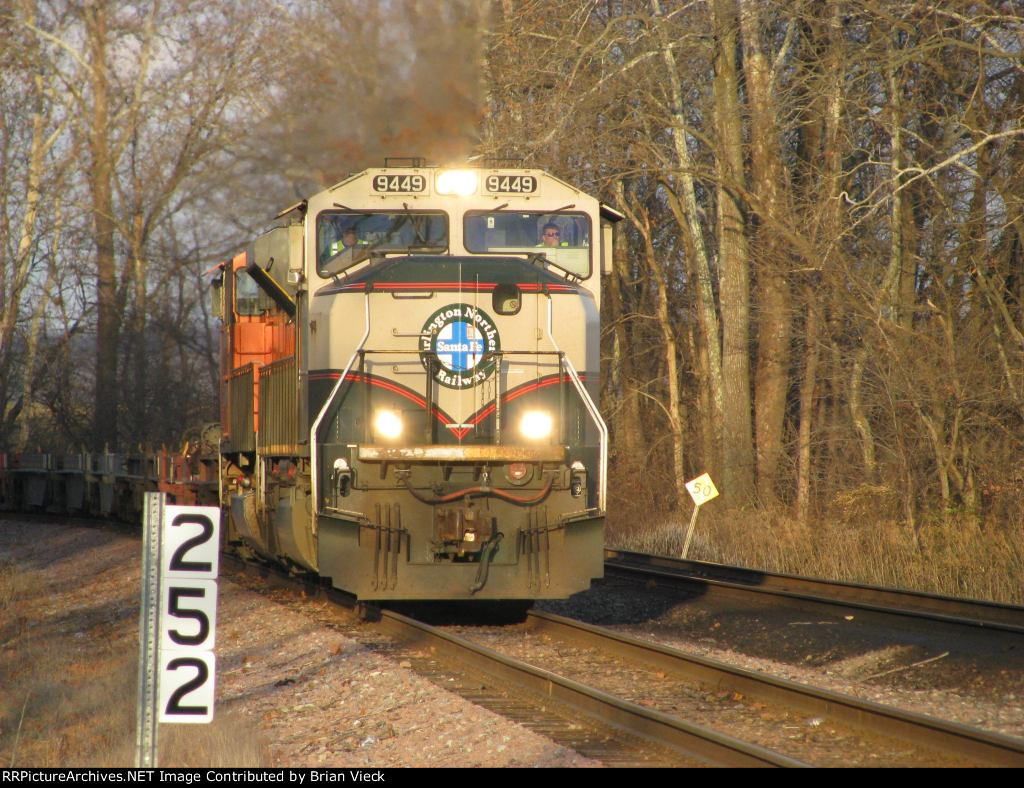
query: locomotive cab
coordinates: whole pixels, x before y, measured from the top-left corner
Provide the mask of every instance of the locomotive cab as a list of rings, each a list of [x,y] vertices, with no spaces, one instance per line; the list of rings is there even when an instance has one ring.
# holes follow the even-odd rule
[[[225,358],[226,411],[224,495],[231,538],[247,548],[329,576],[334,585],[369,599],[525,599],[568,596],[602,574],[607,432],[598,412],[599,274],[610,253],[610,224],[617,217],[593,198],[538,170],[452,170],[405,165],[362,172],[290,209],[275,243],[258,243],[246,268],[265,296],[262,331],[284,335],[286,353],[244,363],[240,340]],[[232,317],[242,320],[237,280]],[[273,267],[289,273],[285,283],[274,278]]]

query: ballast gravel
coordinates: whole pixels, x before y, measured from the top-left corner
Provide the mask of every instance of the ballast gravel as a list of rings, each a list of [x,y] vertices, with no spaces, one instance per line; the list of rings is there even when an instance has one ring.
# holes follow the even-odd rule
[[[309,767],[577,767],[601,765],[440,688],[399,662],[329,626],[315,601],[294,602],[258,594],[222,577],[219,581],[216,639],[216,718],[228,720],[227,739],[254,739],[263,762],[230,765]],[[20,639],[45,630],[81,634],[74,659],[88,660],[91,652],[114,645],[125,654],[137,653],[142,541],[131,534],[10,515],[0,519],[0,561],[29,577],[46,579],[18,591],[10,607],[22,618],[0,623],[0,645],[12,664],[17,664]],[[67,753],[65,764],[83,762],[73,753]],[[21,754],[30,759],[31,751],[22,743]],[[160,766],[186,765],[160,760]],[[135,682],[134,671],[123,680]]]

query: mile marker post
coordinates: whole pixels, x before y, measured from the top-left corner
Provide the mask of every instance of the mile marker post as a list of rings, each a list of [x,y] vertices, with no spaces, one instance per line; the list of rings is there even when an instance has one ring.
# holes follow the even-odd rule
[[[140,619],[140,643],[136,768],[153,768],[157,766],[157,723],[209,723],[213,720],[216,661],[214,650],[215,643],[220,507],[167,505],[166,494],[147,492],[145,498],[142,599]]]
[[[167,494],[158,492],[146,492],[144,498],[143,533],[142,597],[140,611],[140,646],[137,703],[137,735],[136,768],[152,768],[157,766],[157,683],[159,638],[160,566],[161,531]]]
[[[686,534],[683,548],[680,556],[683,560],[687,557],[688,551],[698,514],[701,506],[719,495],[719,494],[708,473],[704,474],[686,483],[686,487],[694,502],[695,506]]]

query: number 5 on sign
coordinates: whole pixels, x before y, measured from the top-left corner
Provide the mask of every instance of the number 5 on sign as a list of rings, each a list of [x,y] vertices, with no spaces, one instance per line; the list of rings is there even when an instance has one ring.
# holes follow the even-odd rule
[[[161,651],[186,649],[211,650],[215,647],[217,583],[211,580],[180,579],[172,581],[162,589],[163,596],[160,613]]]

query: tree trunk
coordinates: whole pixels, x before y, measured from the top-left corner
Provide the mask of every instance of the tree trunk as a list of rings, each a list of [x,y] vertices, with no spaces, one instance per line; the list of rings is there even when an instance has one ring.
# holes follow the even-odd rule
[[[653,241],[650,219],[643,205],[631,206],[627,201],[620,182],[619,200],[629,218],[643,238],[645,260],[657,287],[656,319],[662,336],[662,353],[665,372],[667,397],[663,405],[666,414],[673,445],[672,460],[675,500],[675,507],[681,506],[688,496],[685,486],[686,478],[684,456],[685,446],[682,428],[682,406],[677,359],[677,343],[674,326],[669,311],[669,290],[665,272],[658,260]]]
[[[817,272],[803,288],[805,366],[800,388],[796,498],[796,516],[807,523],[815,494],[816,466],[831,470],[838,456],[838,442],[842,413],[838,405],[844,393],[841,378],[842,360],[835,338],[842,330],[836,317],[841,311],[842,296],[837,294],[836,282],[846,280],[836,276],[842,256],[839,250],[843,231],[842,168],[843,149],[840,139],[840,126],[843,115],[843,77],[846,72],[845,56],[846,48],[842,26],[845,4],[836,2],[821,23],[813,28],[815,35],[810,44],[815,54],[819,51],[818,42],[823,42],[824,57],[812,57],[811,64],[816,80],[809,85],[806,99],[813,109],[801,138],[806,141],[800,156],[808,172],[802,197],[807,203],[824,196],[820,216],[820,237],[818,245],[823,251]],[[815,426],[826,436],[815,451],[812,433]],[[823,377],[821,370],[831,367],[831,376]],[[818,161],[822,162],[818,180],[811,173],[818,171]]]
[[[677,180],[684,186],[686,208],[672,190],[668,188],[669,204],[683,235],[689,263],[688,272],[695,284],[695,295],[699,341],[695,343],[694,356],[697,361],[701,408],[706,417],[703,422],[701,452],[705,469],[714,477],[719,477],[721,456],[723,407],[724,396],[722,375],[720,327],[716,306],[711,272],[702,229],[696,217],[698,211],[693,179],[688,172],[680,174]]]
[[[147,324],[148,308],[147,285],[147,268],[144,249],[143,230],[143,217],[140,209],[133,217],[131,252],[132,256],[133,300],[130,328],[132,334],[131,343],[133,358],[131,365],[133,379],[126,382],[125,390],[131,392],[132,407],[129,412],[132,436],[141,436],[150,434],[148,399],[148,361]]]
[[[93,106],[89,133],[90,171],[88,175],[92,204],[93,235],[97,258],[97,281],[96,290],[97,326],[95,366],[95,389],[92,440],[93,449],[102,450],[105,444],[117,445],[119,398],[117,369],[121,322],[118,294],[117,268],[114,240],[115,230],[112,187],[113,164],[109,141],[109,84],[106,58],[107,36],[107,11],[104,3],[86,4],[84,11],[90,59]]]
[[[632,344],[627,329],[627,308],[623,291],[623,283],[629,280],[628,249],[624,230],[615,234],[614,269],[607,280],[607,307],[606,324],[610,322],[613,333],[613,360],[610,366],[612,389],[621,401],[621,406],[616,412],[614,425],[618,454],[631,462],[637,461],[642,453],[642,428],[636,378],[633,372]],[[615,185],[616,194],[622,199],[624,194],[621,181]]]
[[[56,261],[60,248],[63,226],[60,196],[54,198],[55,217],[47,276],[43,289],[43,297],[39,298],[33,312],[26,341],[25,360],[23,367],[23,399],[25,405],[14,450],[21,452],[26,451],[29,446],[33,397],[35,389],[35,369],[39,345],[39,339],[44,315],[51,302],[51,295],[58,278]]]
[[[722,364],[723,414],[722,441],[722,458],[723,496],[730,505],[746,506],[755,500],[754,452],[751,416],[749,303],[750,297],[748,240],[744,213],[740,199],[740,190],[744,182],[743,168],[742,121],[739,99],[739,77],[736,66],[736,30],[737,20],[735,0],[714,0],[714,27],[716,42],[714,54],[714,109],[719,147],[717,159],[718,183],[717,205],[720,291],[723,341]]]
[[[757,272],[759,301],[758,320],[758,346],[754,388],[758,494],[763,505],[777,501],[777,475],[783,448],[782,438],[789,379],[791,321],[789,284],[786,277],[789,267],[787,246],[782,228],[789,219],[788,176],[782,160],[781,135],[772,96],[771,75],[760,34],[761,21],[758,2],[741,0],[740,24],[742,33],[744,82],[750,114],[751,182],[754,208],[759,222],[756,230]]]
[[[16,250],[9,281],[6,272],[0,278],[0,396],[0,440],[5,439],[16,419],[31,408],[31,402],[22,391],[19,404],[8,411],[6,407],[11,393],[8,388],[18,379],[15,374],[18,320],[29,282],[33,259],[33,247],[37,234],[37,224],[41,198],[41,184],[44,172],[44,159],[57,136],[45,137],[48,113],[46,109],[46,88],[40,63],[34,77],[34,102],[32,110],[32,130],[26,167],[24,196]],[[34,6],[26,3],[23,7],[26,24],[34,24]],[[23,384],[31,378],[32,366],[21,363]]]
[[[662,56],[670,90],[670,115],[672,123],[672,141],[678,168],[673,177],[677,191],[670,191],[670,206],[686,241],[691,273],[697,285],[695,291],[701,338],[700,346],[701,366],[706,372],[701,384],[702,396],[708,403],[709,423],[704,430],[706,444],[721,445],[724,395],[723,387],[719,321],[715,306],[711,272],[703,230],[699,220],[699,211],[693,174],[694,166],[687,146],[686,129],[682,113],[685,101],[674,56],[667,40],[662,34],[660,43]],[[712,462],[711,473],[717,472],[717,458],[714,451],[705,450],[705,462]],[[658,0],[651,0],[653,13],[660,17],[661,11]],[[659,32],[664,31],[664,26],[659,26]]]
[[[819,324],[818,309],[812,304],[813,294],[808,287],[805,297],[808,305],[806,319],[804,348],[805,362],[804,376],[800,388],[796,516],[802,522],[806,523],[809,519],[812,466],[812,440],[811,427],[814,418],[816,386],[819,352]]]

